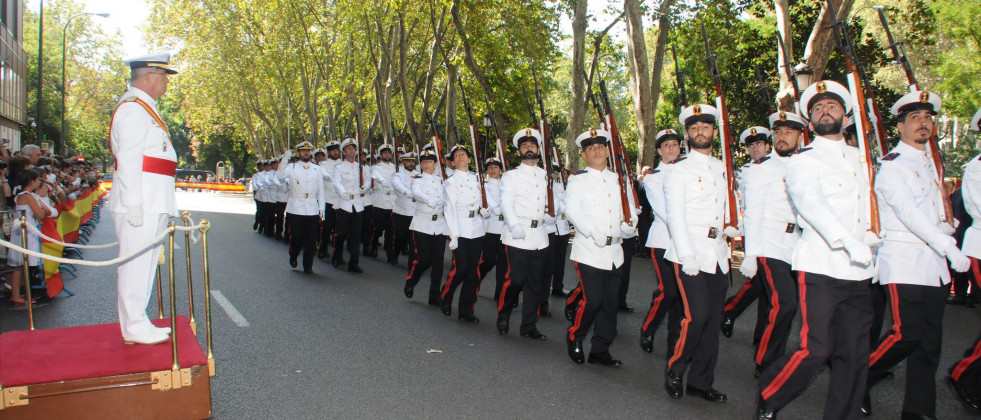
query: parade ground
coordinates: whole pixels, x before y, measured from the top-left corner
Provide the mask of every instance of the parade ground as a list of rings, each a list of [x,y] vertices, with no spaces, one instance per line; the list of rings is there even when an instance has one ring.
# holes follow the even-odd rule
[[[650,259],[634,258],[628,302],[636,312],[619,314],[619,333],[610,352],[624,364],[618,368],[574,364],[566,354],[564,298],[550,297],[553,317],[540,320],[538,329],[549,337],[544,342],[518,337],[519,310],[511,317],[511,334],[500,336],[494,327],[497,305],[493,299],[493,273],[484,280],[476,307],[477,325],[457,321],[456,300],[450,318],[426,303],[425,292],[407,300],[402,291],[406,269],[404,256],[395,267],[378,258],[362,257],[363,274],[353,274],[318,259],[310,276],[288,266],[287,245],[252,231],[254,205],[251,196],[230,193],[178,192],[178,207],[192,212],[193,220],[208,219],[212,225],[209,242],[216,377],[212,378],[213,418],[222,419],[420,418],[539,419],[581,418],[668,419],[749,419],[754,412],[757,383],[754,377],[752,335],[756,314],[754,305],[736,321],[732,339],[722,337],[714,387],[729,395],[726,403],[712,403],[690,396],[674,401],[663,391],[666,328],[657,330],[654,354],[643,353],[638,344],[638,333],[657,282]],[[116,267],[79,267],[78,278],[64,282],[76,295],[61,294],[34,311],[38,329],[116,322]],[[944,419],[969,418],[942,381],[946,371],[969,346],[981,327],[981,308],[947,305],[942,358],[937,376],[937,417]],[[899,419],[905,376],[904,364],[889,378],[872,390],[873,419]],[[824,371],[803,395],[779,412],[782,419],[820,419],[829,375]],[[204,313],[199,245],[192,245],[199,338],[203,343]],[[14,310],[0,303],[0,332],[27,328],[27,310]],[[176,274],[181,315],[187,312],[183,235],[178,235]],[[101,244],[116,241],[111,219],[106,211],[89,244]],[[115,249],[85,251],[86,260],[99,261],[115,258]],[[565,268],[565,290],[572,288],[578,280],[571,262]],[[746,280],[736,272],[729,296]],[[799,343],[798,321],[790,340],[792,349]],[[149,305],[150,317],[157,317],[156,294]],[[428,273],[417,291],[426,289]]]

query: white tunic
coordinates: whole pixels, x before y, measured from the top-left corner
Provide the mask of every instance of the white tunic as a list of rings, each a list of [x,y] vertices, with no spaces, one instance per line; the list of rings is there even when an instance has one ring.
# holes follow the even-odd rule
[[[392,210],[394,206],[396,197],[394,193],[392,182],[396,169],[395,164],[390,162],[381,162],[371,167],[371,177],[375,181],[372,196],[372,202],[374,207],[388,210]]]
[[[484,233],[483,218],[479,213],[482,203],[479,178],[473,173],[468,171],[454,171],[454,174],[444,181],[445,197],[444,213],[446,218],[450,238],[466,238],[470,239],[482,237]]]
[[[546,229],[549,234],[566,235],[571,234],[571,229],[569,221],[566,215],[565,200],[566,192],[565,188],[561,182],[554,182],[552,190],[553,200],[555,207],[554,218],[551,218],[546,215]]]
[[[332,178],[336,165],[340,163],[341,159],[329,159],[329,158],[319,163],[319,164],[323,169],[325,176],[324,183],[325,191],[327,198],[327,203],[335,207],[337,205],[339,198],[337,191],[332,182]]]
[[[414,178],[412,184],[412,194],[416,201],[415,212],[409,229],[431,235],[445,235],[449,232],[443,210],[444,204],[444,190],[441,177],[423,172]]]
[[[363,188],[362,185],[362,178],[359,174],[360,165],[356,162],[349,162],[345,160],[335,166],[334,172],[331,179],[339,198],[335,208],[349,212],[359,212],[363,211],[366,204],[364,201],[365,193],[370,187],[371,179],[367,168],[363,168],[361,173],[363,176]]]
[[[486,233],[496,234],[500,235],[506,228],[504,218],[501,207],[501,200],[500,179],[488,177],[485,181],[485,190],[487,195],[488,205],[488,209],[490,212],[490,216],[484,219],[484,227]]]
[[[392,188],[395,193],[395,200],[393,208],[393,213],[405,216],[413,216],[415,212],[415,200],[413,199],[411,187],[414,176],[419,175],[420,172],[417,170],[409,171],[404,168],[394,174],[392,178]]]
[[[752,257],[763,257],[781,260],[789,264],[792,260],[793,250],[800,237],[800,230],[796,224],[796,211],[790,201],[786,186],[786,168],[790,157],[782,157],[774,151],[753,163],[751,169],[743,171],[740,181],[744,205],[743,224],[745,255]]]
[[[965,167],[962,182],[962,197],[966,209],[973,219],[972,225],[966,230],[964,239],[962,245],[962,250],[965,255],[977,259],[981,259],[981,155],[973,158]]]
[[[312,162],[304,162],[286,163],[285,159],[281,162],[275,176],[281,181],[289,180],[288,188],[289,196],[286,208],[286,212],[291,214],[308,216],[313,215],[318,215],[324,210],[326,197],[323,185],[323,172],[320,166]]]
[[[610,270],[623,265],[624,259],[621,243],[623,216],[620,190],[616,174],[606,169],[602,171],[591,168],[579,171],[569,179],[568,188],[565,195],[565,206],[568,218],[576,226],[577,232],[573,239],[570,260],[604,270]],[[605,245],[599,247],[595,242],[595,238],[601,239]]]
[[[666,221],[667,220],[666,205],[663,186],[665,172],[667,168],[667,163],[661,162],[653,171],[645,176],[643,182],[645,192],[652,208],[653,220],[645,246],[649,248],[668,249],[671,240]]]
[[[544,169],[522,163],[515,168],[508,171],[502,176],[501,189],[502,212],[508,227],[502,235],[502,241],[505,245],[527,250],[541,250],[548,247],[548,239],[544,221],[546,202],[546,174]],[[511,231],[514,226],[521,226],[525,235],[523,239],[516,239],[511,236]]]
[[[692,152],[685,158],[678,159],[668,166],[664,181],[665,206],[667,215],[667,223],[672,241],[664,254],[667,260],[677,263],[688,257],[697,257],[700,271],[708,273],[716,273],[716,266],[720,267],[722,273],[729,273],[729,251],[722,232],[726,219],[726,202],[728,196],[724,165],[719,159],[696,152]]]

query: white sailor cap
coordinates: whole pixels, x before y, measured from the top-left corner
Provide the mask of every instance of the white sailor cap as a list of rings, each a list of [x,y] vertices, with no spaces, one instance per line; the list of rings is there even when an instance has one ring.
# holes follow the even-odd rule
[[[797,114],[792,112],[791,113],[780,111],[772,114],[768,117],[770,129],[774,130],[779,127],[787,127],[802,131],[807,127],[807,122],[802,117]]]
[[[396,148],[396,149],[399,154],[404,154],[406,152],[404,147],[400,146]]]
[[[330,150],[336,148],[340,148],[340,142],[336,141],[337,140],[333,140],[326,143],[325,149],[329,151]]]
[[[435,150],[435,142],[434,144],[435,138],[434,140],[428,143],[424,146],[423,145],[423,150]]]
[[[318,148],[314,150],[314,155],[323,154],[321,155],[326,155],[326,153],[324,149],[322,148]]]
[[[432,150],[428,149],[420,153],[420,157],[419,160],[421,161],[430,160],[434,161],[438,161],[438,157],[437,154]]]
[[[340,146],[342,150],[348,146],[353,145],[356,149],[360,146],[357,140],[353,138],[346,138],[341,142]]]
[[[158,68],[169,74],[177,74],[177,71],[169,67],[170,55],[169,53],[159,53],[130,58],[124,61],[124,64],[134,70],[138,68],[149,67]]]
[[[799,103],[802,105],[801,109],[804,114],[803,117],[810,120],[810,110],[813,105],[821,99],[830,98],[837,100],[842,103],[845,108],[845,115],[851,111],[852,105],[850,98],[850,93],[847,88],[839,83],[828,80],[824,80],[813,84],[805,89],[801,96]]]
[[[448,159],[453,159],[455,152],[459,150],[463,150],[467,155],[469,158],[470,154],[470,153],[463,144],[455,144],[450,150],[446,157]]]
[[[416,154],[412,152],[408,152],[410,153],[405,153],[400,155],[400,160],[416,160]]]
[[[535,141],[537,146],[541,147],[542,141],[543,141],[541,133],[537,130],[533,128],[525,128],[517,131],[513,138],[513,143],[515,148],[519,148],[521,143],[528,141]]]
[[[370,155],[368,150],[362,148],[360,152],[361,155],[364,156],[368,157],[372,157],[372,155]]]
[[[760,126],[754,126],[743,131],[740,136],[740,143],[746,146],[750,143],[758,141],[767,141],[770,135],[770,131],[764,127]]]
[[[499,159],[495,157],[491,157],[487,159],[486,159],[484,164],[485,168],[490,166],[492,165],[496,165],[503,169],[503,164],[500,159]]]
[[[713,106],[705,104],[698,104],[683,108],[679,118],[681,125],[686,128],[692,124],[698,122],[705,122],[711,124],[715,124],[720,118],[720,112]]]
[[[385,143],[381,145],[380,145],[377,150],[378,155],[380,156],[381,152],[387,149],[390,152],[394,152],[393,146],[391,144]]]
[[[671,129],[665,129],[658,132],[655,137],[655,148],[659,148],[665,142],[671,140],[676,140],[680,146],[681,141],[681,137],[675,130]]]
[[[604,130],[591,129],[580,134],[575,141],[576,145],[582,149],[594,144],[605,144],[609,142],[611,138],[611,134]]]
[[[974,131],[981,131],[981,108],[979,108],[979,109],[974,115],[972,119],[970,128]]]
[[[303,141],[296,146],[296,150],[300,151],[301,150],[312,150],[313,148],[312,144],[308,141]]]
[[[925,110],[929,111],[932,115],[936,115],[939,111],[942,105],[940,97],[935,93],[927,91],[913,91],[901,97],[890,109],[890,113],[895,116],[914,111]]]

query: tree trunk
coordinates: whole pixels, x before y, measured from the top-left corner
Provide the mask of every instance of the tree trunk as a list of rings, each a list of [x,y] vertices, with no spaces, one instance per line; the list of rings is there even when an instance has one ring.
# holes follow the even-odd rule
[[[586,110],[585,101],[585,81],[583,77],[585,73],[585,41],[587,22],[587,0],[576,0],[573,19],[573,43],[572,76],[573,84],[572,107],[566,133],[566,149],[567,153],[565,161],[568,168],[573,169],[579,168],[579,162],[580,154],[575,152],[579,150],[575,143],[575,138],[583,131],[584,118]]]
[[[835,47],[833,34],[831,26],[831,18],[828,14],[828,8],[823,7],[817,22],[812,29],[803,57],[805,62],[814,69],[814,74],[813,81],[820,81],[825,71],[831,53]],[[836,5],[838,8],[837,16],[839,21],[843,20],[850,12],[855,0],[838,0]],[[806,86],[800,86],[801,90],[806,89]]]
[[[787,50],[785,53],[778,42],[777,69],[780,82],[780,87],[776,96],[778,108],[783,111],[794,111],[795,96],[791,81],[789,78],[789,69],[785,68],[785,64],[784,57],[789,57],[791,61],[791,65],[795,65],[793,61],[794,54],[793,37],[793,27],[790,19],[789,0],[774,0],[774,5],[775,9],[778,34],[776,35],[783,39],[783,44]]]
[[[627,41],[628,50],[630,90],[632,95],[638,135],[637,143],[638,151],[636,172],[643,165],[652,165],[655,153],[654,142],[655,131],[653,102],[651,96],[647,51],[641,11],[639,0],[624,0],[628,36]]]
[[[670,21],[667,17],[677,0],[664,0],[659,7],[658,30],[658,34],[655,48],[654,63],[651,70],[651,110],[656,113],[662,90],[661,83],[661,76],[663,69],[665,60],[666,46],[670,29]],[[650,143],[645,143],[645,153],[643,157],[638,156],[639,166],[647,165],[652,167],[656,167],[654,140],[655,132],[647,139]],[[655,129],[652,124],[652,131]]]
[[[458,96],[457,87],[459,75],[459,66],[452,64],[450,60],[446,60],[447,81],[446,92],[445,121],[445,130],[443,140],[445,145],[444,154],[453,145],[459,142],[458,135],[457,122]]]

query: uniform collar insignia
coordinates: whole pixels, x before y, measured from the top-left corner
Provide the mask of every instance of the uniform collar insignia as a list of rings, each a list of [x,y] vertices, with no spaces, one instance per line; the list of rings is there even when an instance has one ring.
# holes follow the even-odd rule
[[[891,161],[895,159],[900,156],[900,152],[891,152],[881,158],[881,161]]]

